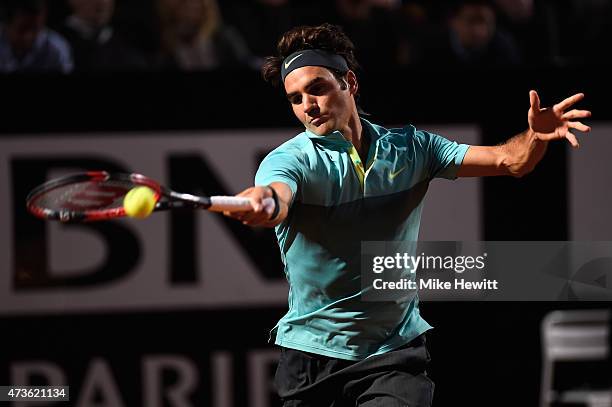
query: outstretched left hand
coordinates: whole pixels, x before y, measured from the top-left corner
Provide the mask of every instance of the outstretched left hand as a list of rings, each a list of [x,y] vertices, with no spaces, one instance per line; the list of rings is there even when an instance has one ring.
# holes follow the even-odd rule
[[[570,144],[574,147],[580,147],[576,137],[569,129],[575,129],[584,132],[588,132],[592,129],[579,121],[569,121],[576,119],[586,118],[591,116],[591,112],[587,110],[581,110],[573,109],[566,112],[571,106],[584,98],[584,93],[579,93],[567,98],[559,103],[555,104],[552,108],[540,108],[540,100],[536,91],[532,90],[530,93],[530,108],[528,114],[529,129],[536,133],[537,140],[548,141],[560,139],[567,139]]]

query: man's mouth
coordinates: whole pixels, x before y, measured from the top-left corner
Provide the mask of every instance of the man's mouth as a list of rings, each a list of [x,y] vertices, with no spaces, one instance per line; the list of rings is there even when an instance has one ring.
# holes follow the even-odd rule
[[[318,126],[327,120],[325,118],[324,116],[320,116],[315,118],[310,121],[310,124],[314,126]]]

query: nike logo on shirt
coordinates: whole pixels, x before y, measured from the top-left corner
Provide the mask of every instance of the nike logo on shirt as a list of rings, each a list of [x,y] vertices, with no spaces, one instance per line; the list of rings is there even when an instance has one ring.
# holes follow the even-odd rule
[[[389,174],[389,179],[392,180],[396,178],[402,171],[406,169],[406,166],[405,166],[398,170],[399,171],[391,172]]]

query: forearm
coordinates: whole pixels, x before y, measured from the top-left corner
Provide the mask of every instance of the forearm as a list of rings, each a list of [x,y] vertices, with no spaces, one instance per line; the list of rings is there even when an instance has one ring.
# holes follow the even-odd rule
[[[503,176],[509,176],[520,177],[530,172],[542,158],[545,152],[547,143],[538,139],[533,131],[527,130],[511,138],[502,144],[495,146],[470,146],[464,158],[461,166],[457,174],[460,177]]]
[[[504,175],[508,175],[516,177],[521,177],[531,172],[544,155],[547,147],[547,142],[539,140],[536,133],[529,129],[511,138],[501,145],[497,146],[501,162],[500,169]]]

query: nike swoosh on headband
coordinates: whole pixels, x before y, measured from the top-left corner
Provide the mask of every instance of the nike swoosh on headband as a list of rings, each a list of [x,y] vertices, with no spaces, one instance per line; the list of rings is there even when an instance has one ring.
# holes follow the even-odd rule
[[[304,54],[298,54],[298,55],[294,57],[290,60],[286,62],[285,63],[284,68],[285,66],[285,70],[286,68],[287,70],[290,65],[292,63],[298,58],[302,56]]]

